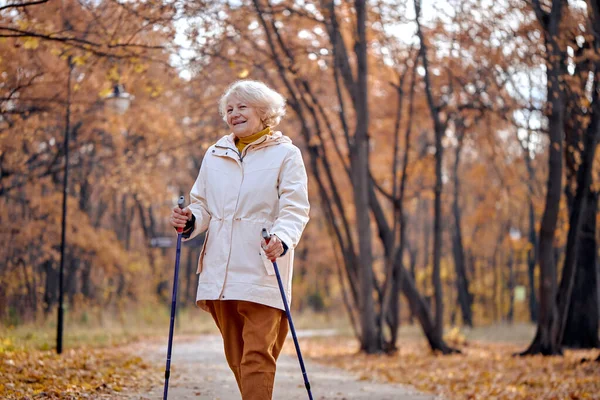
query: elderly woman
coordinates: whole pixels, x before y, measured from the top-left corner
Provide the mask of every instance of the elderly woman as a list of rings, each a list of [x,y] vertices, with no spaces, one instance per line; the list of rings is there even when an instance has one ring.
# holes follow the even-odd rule
[[[199,281],[196,300],[197,305],[211,314],[223,337],[225,354],[244,400],[264,400],[272,398],[276,363],[288,331],[288,324],[271,259],[277,259],[287,298],[291,300],[291,293],[294,250],[309,219],[309,205],[307,191],[307,176],[300,151],[286,135],[274,130],[285,113],[285,98],[261,82],[244,80],[230,86],[220,100],[219,109],[231,132],[220,139],[207,150],[197,179],[191,191],[191,204],[185,209],[173,208],[170,220],[172,227],[184,229],[183,238],[190,239],[207,230],[198,265]],[[271,233],[271,239],[267,245],[260,235],[264,227]]]

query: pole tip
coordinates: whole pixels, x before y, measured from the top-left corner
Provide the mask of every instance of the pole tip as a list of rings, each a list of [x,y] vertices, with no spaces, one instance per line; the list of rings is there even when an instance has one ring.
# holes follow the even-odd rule
[[[262,231],[262,236],[264,239],[268,239],[270,237],[266,228],[263,228]]]
[[[180,196],[177,203],[180,209],[183,209],[184,207],[185,202],[185,198],[184,196]]]

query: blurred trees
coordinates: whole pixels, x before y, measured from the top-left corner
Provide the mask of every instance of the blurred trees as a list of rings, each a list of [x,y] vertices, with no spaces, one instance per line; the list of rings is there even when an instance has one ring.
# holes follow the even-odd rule
[[[585,237],[581,235],[583,218],[587,207],[591,207],[595,219],[594,195],[591,191],[593,161],[600,133],[598,99],[598,49],[597,40],[600,34],[600,10],[595,2],[589,2],[584,9],[572,7],[561,1],[552,1],[548,8],[536,2],[532,2],[532,8],[544,33],[547,85],[546,113],[548,117],[549,150],[549,166],[546,202],[540,230],[540,313],[536,337],[524,354],[541,353],[547,355],[560,354],[567,324],[577,269],[583,274],[591,275],[586,264],[593,264],[597,269],[595,235],[592,243],[584,242],[587,251],[580,255],[578,248]],[[554,250],[555,234],[561,200],[563,172],[563,156],[567,161],[567,183],[564,189],[567,196],[569,219],[567,239],[560,282],[557,286],[557,258]],[[571,322],[588,332],[589,327],[576,322],[580,318],[598,320],[598,315],[590,308],[591,315],[579,316],[577,311],[571,310]],[[588,296],[597,299],[597,282],[589,286]],[[565,17],[577,26],[566,25]],[[597,326],[594,335],[597,345]],[[587,258],[576,261],[582,255]],[[585,228],[589,232],[589,222]]]
[[[225,87],[237,78],[262,79],[285,95],[291,111],[279,128],[303,149],[310,176],[312,220],[297,251],[294,307],[336,310],[345,307],[364,352],[395,351],[400,322],[417,319],[432,349],[453,352],[444,342],[443,327],[449,323],[480,324],[496,321],[539,321],[538,334],[529,352],[559,353],[561,343],[584,346],[598,344],[597,253],[597,103],[598,11],[595,3],[517,1],[489,6],[471,0],[342,2],[249,0],[240,2],[184,2],[50,1],[28,6],[0,9],[1,88],[0,147],[0,234],[5,245],[0,250],[0,302],[4,311],[29,319],[55,305],[60,212],[59,197],[64,156],[58,144],[63,138],[69,56],[73,62],[71,171],[69,207],[67,288],[72,306],[112,306],[158,299],[169,286],[172,251],[149,247],[151,238],[173,234],[165,223],[172,197],[189,190],[208,145],[226,133],[215,104]],[[136,97],[131,109],[122,116],[107,111],[101,98],[120,82]],[[196,247],[184,252],[186,298],[194,299]],[[401,307],[400,292],[405,294],[408,308]]]
[[[175,150],[191,143],[181,129],[182,95],[177,93],[180,82],[174,69],[168,65],[169,55],[164,49],[172,38],[174,13],[167,6],[156,10],[143,4],[126,6],[116,2],[88,2],[64,1],[2,10],[0,23],[2,76],[2,96],[0,124],[0,180],[2,241],[6,243],[1,252],[0,279],[5,290],[0,300],[2,309],[23,319],[33,318],[38,311],[49,311],[57,300],[57,262],[59,257],[62,177],[64,165],[62,146],[69,74],[71,74],[71,146],[67,245],[66,292],[72,307],[115,305],[126,299],[140,299],[156,290],[168,275],[153,261],[163,255],[149,248],[149,237],[160,234],[164,229],[162,214],[170,204],[170,197],[179,192],[177,177],[164,173],[175,161]],[[128,114],[121,117],[103,106],[103,98],[119,83],[124,83],[136,98]],[[136,275],[150,273],[153,278],[140,285]]]
[[[562,343],[568,346],[585,348],[600,347],[598,336],[598,319],[600,303],[599,291],[599,281],[597,259],[596,218],[598,210],[598,188],[594,180],[593,165],[600,133],[598,86],[599,65],[596,56],[599,48],[598,39],[600,35],[600,8],[596,2],[588,2],[587,15],[580,11],[579,16],[583,21],[587,34],[581,37],[576,30],[570,30],[567,35],[574,51],[575,59],[574,66],[567,90],[567,115],[573,116],[565,122],[565,140],[567,148],[565,152],[566,168],[567,168],[565,190],[571,219],[569,232],[570,246],[569,258],[565,259],[565,272],[571,275],[562,275],[572,287],[570,304],[565,304],[562,312]]]

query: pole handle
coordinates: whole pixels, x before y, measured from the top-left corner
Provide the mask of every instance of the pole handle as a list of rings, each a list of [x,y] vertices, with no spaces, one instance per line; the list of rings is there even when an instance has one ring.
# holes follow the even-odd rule
[[[185,202],[185,198],[184,196],[180,196],[178,199],[177,204],[180,209],[183,209],[184,207]],[[183,231],[183,228],[177,228],[177,232],[180,233],[184,232]]]
[[[263,228],[261,234],[267,245],[270,241],[271,237],[266,228]],[[276,259],[272,259],[269,261],[274,262],[276,261]]]
[[[270,236],[266,228],[263,228],[261,234],[262,232],[262,236],[266,243],[268,244],[270,240]]]

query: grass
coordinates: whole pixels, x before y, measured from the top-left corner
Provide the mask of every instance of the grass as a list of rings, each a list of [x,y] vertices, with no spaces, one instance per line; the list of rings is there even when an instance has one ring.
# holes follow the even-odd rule
[[[63,333],[63,345],[65,349],[94,348],[112,347],[142,340],[168,338],[170,318],[170,306],[155,303],[114,313],[97,310],[74,312],[66,312]],[[45,321],[14,326],[0,326],[0,352],[9,350],[24,349],[48,350],[56,348],[56,312],[52,312]],[[344,314],[304,312],[293,314],[296,330],[335,330],[341,335],[351,337],[352,332]],[[196,307],[179,308],[175,321],[175,335],[184,336],[191,336],[203,334],[219,334],[210,315]]]
[[[521,346],[527,346],[533,339],[535,335],[536,327],[533,323],[516,323],[512,324],[504,323],[497,323],[484,326],[479,326],[472,328],[464,327],[460,329],[467,341],[474,341],[500,343],[509,343]]]
[[[66,312],[65,317],[63,343],[65,348],[73,348],[88,347],[93,348],[114,346],[138,341],[143,339],[167,337],[170,317],[170,306],[155,302],[144,305],[115,312],[95,309],[76,312]],[[56,347],[56,313],[52,312],[45,321],[17,326],[0,326],[0,351],[7,348],[14,348],[48,350]],[[446,327],[447,334],[452,339],[501,343],[511,343],[525,347],[533,337],[535,332],[535,325],[516,322],[515,324],[496,324],[471,328],[464,327],[458,328]],[[310,311],[300,312],[293,310],[294,323],[297,330],[335,330],[338,336],[352,338],[354,333],[344,312],[318,313]],[[176,318],[175,335],[190,336],[207,333],[219,333],[209,314],[195,307],[180,308]],[[399,345],[405,340],[425,340],[420,325],[402,324],[399,331]]]
[[[536,326],[531,323],[518,322],[513,324],[505,323],[499,323],[476,326],[472,328],[467,327],[449,326],[445,326],[445,333],[450,340],[467,341],[478,341],[500,343],[509,343],[521,346],[526,346],[534,338]],[[328,314],[317,314],[308,312],[303,314],[293,315],[295,325],[297,330],[308,329],[322,329],[326,330],[335,329],[337,332],[337,336],[351,338],[355,337],[353,331],[344,314],[326,315]],[[403,340],[417,341],[422,340],[426,340],[420,325],[404,323],[400,327],[398,334],[399,346]]]
[[[125,344],[149,338],[167,337],[169,331],[170,309],[164,306],[155,304],[116,313],[100,312],[66,313],[63,331],[63,345],[64,349],[93,348],[102,348]],[[6,326],[0,327],[0,352],[10,350],[26,349],[47,350],[55,348],[57,331],[56,313],[52,313],[47,320],[36,323],[30,323],[17,326]],[[175,334],[180,335],[193,335],[207,333],[217,333],[211,318],[208,314],[194,307],[178,310],[175,326]]]

